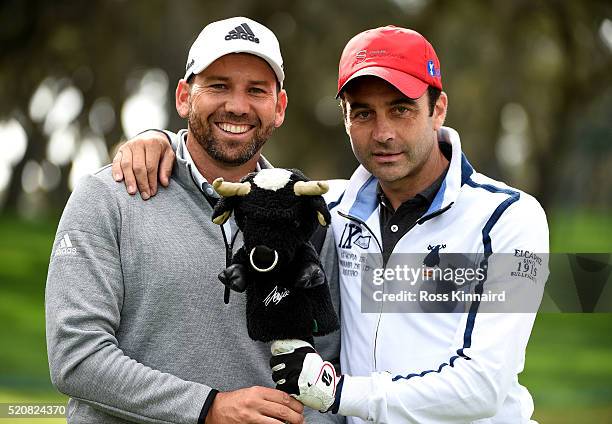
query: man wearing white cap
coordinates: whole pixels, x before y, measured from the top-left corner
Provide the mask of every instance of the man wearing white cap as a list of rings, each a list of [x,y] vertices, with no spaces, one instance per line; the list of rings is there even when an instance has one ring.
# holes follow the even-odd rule
[[[110,166],[82,179],[68,201],[60,222],[50,261],[46,292],[47,345],[51,379],[58,390],[70,396],[67,418],[69,423],[266,423],[304,423],[303,406],[285,393],[270,387],[269,362],[270,346],[249,339],[245,316],[245,296],[235,296],[225,304],[223,286],[216,277],[230,260],[234,245],[241,246],[241,236],[231,220],[220,229],[209,219],[218,197],[209,183],[218,177],[234,182],[250,172],[270,166],[260,153],[263,145],[283,121],[288,98],[282,87],[284,76],[278,40],[269,29],[250,19],[239,17],[212,23],[202,30],[189,52],[184,78],[178,82],[175,105],[180,116],[188,120],[188,129],[179,133],[171,185],[146,203],[130,196],[113,180]],[[321,338],[319,346],[337,350],[338,334]],[[312,411],[307,422],[331,422],[329,417]]]
[[[346,129],[355,155],[361,165],[350,179],[331,189],[339,194],[328,200],[340,265],[342,344],[341,364],[344,375],[336,375],[311,346],[301,341],[274,343],[271,364],[277,387],[290,392],[309,407],[350,416],[349,422],[410,423],[529,423],[535,406],[529,392],[517,380],[524,365],[525,351],[547,276],[548,228],[544,211],[534,197],[476,172],[463,153],[458,132],[444,125],[448,100],[442,89],[440,63],[431,44],[420,33],[391,25],[362,32],[349,41],[342,54],[339,67],[338,90]],[[461,302],[409,300],[399,307],[393,301],[373,303],[366,288],[373,283],[366,270],[371,266],[388,274],[409,254],[423,262],[418,264],[430,273],[440,269],[445,252],[473,255],[473,264],[483,277],[466,286],[471,300]],[[524,294],[513,299],[521,304],[531,302],[527,309],[511,303],[509,313],[500,313],[508,304],[487,304],[486,291],[492,287]],[[417,294],[452,295],[465,292],[458,286],[446,286],[421,278]],[[381,284],[381,294],[394,294],[393,278]],[[517,264],[528,267],[530,272],[517,272]]]

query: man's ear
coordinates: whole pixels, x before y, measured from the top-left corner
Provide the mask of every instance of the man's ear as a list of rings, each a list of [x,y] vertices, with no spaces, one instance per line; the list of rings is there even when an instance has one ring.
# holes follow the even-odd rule
[[[277,95],[277,99],[274,124],[276,128],[280,127],[284,121],[285,116],[285,112],[288,104],[288,97],[286,91],[282,88]]]
[[[434,107],[433,119],[434,121],[434,130],[438,131],[444,123],[447,111],[448,104],[448,100],[447,96],[445,92],[441,92],[441,93]]]
[[[350,137],[350,124],[348,118],[348,113],[349,113],[347,109],[348,106],[346,101],[343,96],[343,94],[341,94],[340,102],[340,106],[342,113],[343,121],[345,129],[346,134]]]
[[[178,113],[181,118],[188,118],[189,112],[190,85],[184,79],[180,79],[177,85],[175,96],[176,109]]]

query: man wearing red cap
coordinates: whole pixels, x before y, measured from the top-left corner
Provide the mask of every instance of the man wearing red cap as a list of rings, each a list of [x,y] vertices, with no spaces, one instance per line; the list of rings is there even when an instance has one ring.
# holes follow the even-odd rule
[[[548,252],[548,230],[545,214],[535,198],[476,172],[462,153],[458,133],[443,125],[449,100],[442,90],[440,64],[432,45],[420,34],[411,30],[389,26],[362,32],[349,41],[340,58],[338,88],[346,129],[355,155],[361,164],[335,201],[331,200],[332,222],[340,263],[342,340],[341,365],[344,376],[327,375],[330,368],[311,347],[299,341],[273,345],[272,371],[278,388],[293,387],[292,392],[307,406],[352,417],[349,422],[471,423],[529,423],[533,408],[532,398],[516,377],[523,369],[525,351],[547,274],[545,265],[534,279],[536,306],[527,313],[499,313],[499,305],[484,304],[489,286],[520,287],[524,276],[510,277],[492,255],[502,252]],[[404,262],[407,253],[422,258],[422,266],[433,272],[440,269],[443,252],[471,252],[483,276],[473,282],[471,302],[453,302],[455,293],[463,293],[461,287],[435,287],[436,303],[419,297],[424,290],[406,294],[408,301],[399,308],[389,295],[395,281],[387,281],[383,290],[374,291],[375,309],[365,287],[373,283],[368,269],[379,267],[386,274]],[[422,289],[432,282],[423,281]]]
[[[440,63],[432,46],[420,33],[399,27],[388,26],[362,32],[349,41],[342,54],[339,67],[338,93],[351,146],[361,165],[350,178],[330,187],[336,198],[328,198],[339,261],[342,330],[341,377],[307,342],[289,341],[273,344],[271,364],[276,387],[289,392],[309,407],[350,417],[349,422],[412,423],[529,423],[534,405],[528,390],[518,383],[518,374],[523,370],[525,351],[548,272],[546,262],[542,260],[535,276],[507,270],[494,254],[505,253],[520,260],[528,252],[548,253],[548,229],[544,211],[532,196],[476,172],[462,152],[458,132],[443,125],[449,100],[442,90]],[[480,273],[471,283],[460,286],[456,279],[447,287],[434,280],[433,293],[426,293],[432,284],[425,277],[445,267],[443,258],[446,252],[469,252]],[[400,268],[407,255],[420,258],[424,272],[415,287],[422,289],[403,295],[408,300],[399,306],[390,296],[395,281],[372,278]],[[493,287],[518,288],[526,281],[532,286],[535,308],[500,314],[500,303],[488,304],[486,294]],[[423,292],[434,296],[434,302],[416,297]],[[372,282],[382,290],[367,291]]]

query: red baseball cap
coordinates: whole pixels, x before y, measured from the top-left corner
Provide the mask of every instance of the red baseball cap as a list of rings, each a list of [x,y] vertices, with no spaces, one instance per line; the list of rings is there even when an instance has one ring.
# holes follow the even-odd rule
[[[353,37],[347,44],[341,56],[339,66],[338,89],[337,98],[348,82],[358,77],[367,75],[381,78],[394,86],[409,98],[418,98],[423,95],[429,85],[442,89],[442,85],[439,60],[431,44],[418,32],[404,28],[392,26],[387,26],[378,28],[367,30]]]

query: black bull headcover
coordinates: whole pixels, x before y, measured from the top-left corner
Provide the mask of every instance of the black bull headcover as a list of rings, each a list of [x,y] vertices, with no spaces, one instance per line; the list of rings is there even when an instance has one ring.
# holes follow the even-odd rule
[[[326,226],[330,224],[331,216],[322,195],[329,189],[326,181],[310,181],[299,170],[275,168],[262,170],[245,176],[240,183],[228,183],[219,178],[212,184],[222,197],[213,210],[213,222],[222,225],[234,212],[236,224],[243,233],[244,244],[233,257],[231,265],[221,272],[219,278],[227,287],[239,292],[247,291],[246,314],[248,333],[252,339],[265,342],[284,339],[300,339],[313,343],[313,335],[324,335],[339,329],[339,323],[331,299],[327,282],[316,251],[309,240],[319,225]],[[230,299],[226,291],[226,303]]]

